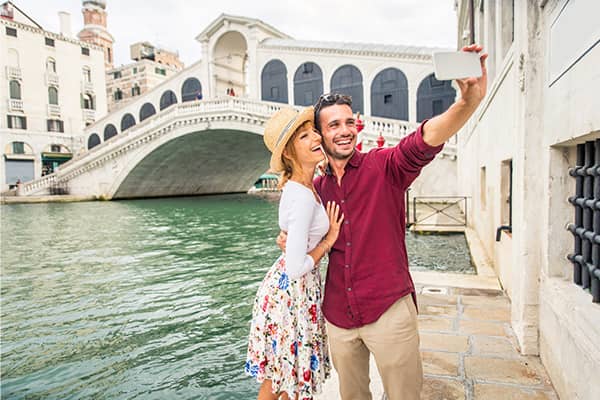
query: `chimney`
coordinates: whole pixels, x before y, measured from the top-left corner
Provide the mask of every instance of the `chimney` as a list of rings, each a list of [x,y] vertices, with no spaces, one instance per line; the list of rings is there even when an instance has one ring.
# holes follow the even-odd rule
[[[70,14],[70,13],[63,11],[61,11],[57,14],[59,14],[60,26],[60,32],[63,36],[68,37],[72,37],[71,27]]]

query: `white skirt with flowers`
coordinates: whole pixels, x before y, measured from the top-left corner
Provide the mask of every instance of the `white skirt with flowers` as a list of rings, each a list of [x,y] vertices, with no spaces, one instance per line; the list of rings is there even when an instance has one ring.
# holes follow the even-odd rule
[[[274,393],[286,391],[292,399],[297,392],[299,399],[311,399],[322,390],[322,383],[329,377],[331,368],[328,350],[325,322],[321,311],[322,297],[321,275],[318,267],[297,279],[291,281],[285,271],[285,262],[283,254],[269,270],[258,291],[254,304],[245,369],[246,373],[261,382],[267,379],[271,380]]]

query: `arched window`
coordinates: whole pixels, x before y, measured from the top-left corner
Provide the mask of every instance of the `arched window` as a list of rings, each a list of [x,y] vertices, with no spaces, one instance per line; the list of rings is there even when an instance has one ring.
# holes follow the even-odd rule
[[[119,88],[117,88],[113,95],[115,101],[119,101],[123,99],[123,93],[121,89]]]
[[[160,109],[161,111],[170,106],[177,103],[177,99],[175,93],[170,90],[166,90],[162,95],[160,99]]]
[[[81,95],[81,104],[83,109],[94,110],[95,108],[94,100],[91,94],[87,93]]]
[[[371,115],[374,116],[404,120],[408,121],[408,86],[407,79],[403,72],[396,68],[387,68],[378,73],[372,83],[371,88]]]
[[[52,58],[48,58],[46,62],[46,71],[49,73],[56,73],[56,61]]]
[[[104,130],[104,141],[108,140],[109,139],[118,134],[116,127],[112,124],[107,124]]]
[[[338,93],[351,96],[352,98],[352,108],[354,112],[364,113],[363,88],[363,82],[362,75],[359,69],[353,65],[345,65],[338,68],[334,73],[331,79],[331,93]]]
[[[49,104],[54,105],[58,105],[58,91],[56,87],[52,87],[52,86],[48,88],[48,100]]]
[[[137,96],[141,94],[141,90],[139,85],[137,83],[132,87],[131,92],[132,97],[135,96]]]
[[[262,100],[283,103],[288,103],[288,95],[287,72],[285,64],[279,60],[275,59],[268,62],[264,67],[261,74],[261,96]]]
[[[13,99],[17,100],[21,100],[21,87],[20,83],[16,80],[11,80],[9,84],[10,90],[10,98]]]
[[[129,113],[127,113],[122,117],[121,122],[121,132],[122,132],[128,129],[136,124],[136,123],[135,119],[133,115]]]
[[[306,106],[315,104],[319,97],[323,92],[323,81],[321,68],[316,64],[312,62],[307,62],[300,65],[300,66],[296,71],[294,77],[294,104],[297,105]]]
[[[141,122],[146,119],[155,114],[156,114],[156,111],[154,106],[150,103],[146,103],[141,107],[140,111],[140,115],[139,120]]]
[[[452,85],[451,81],[438,81],[433,74],[431,74],[423,79],[418,87],[417,96],[417,121],[420,122],[440,114],[447,110],[454,101],[456,97],[456,92]]]
[[[192,77],[185,80],[182,86],[182,102],[193,101],[197,99],[199,93],[202,93],[202,88],[201,84],[199,80],[193,77]]]
[[[84,82],[91,83],[92,79],[91,78],[91,72],[90,68],[86,66],[85,68],[84,66],[82,70],[83,74],[83,78]]]
[[[88,149],[91,149],[101,143],[100,137],[95,133],[93,133],[89,136],[88,141]]]

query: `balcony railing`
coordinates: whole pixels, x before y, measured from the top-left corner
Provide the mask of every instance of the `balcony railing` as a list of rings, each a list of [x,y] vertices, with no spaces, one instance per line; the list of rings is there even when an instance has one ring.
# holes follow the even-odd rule
[[[92,92],[94,89],[93,83],[88,81],[82,81],[81,85],[81,89],[83,93],[90,92]]]
[[[84,122],[94,122],[95,120],[95,110],[89,109],[83,109],[82,112]]]
[[[59,105],[49,104],[48,107],[48,116],[53,117],[60,116],[60,107]]]
[[[22,100],[14,99],[9,99],[8,102],[8,111],[23,111],[23,102]]]
[[[19,67],[7,66],[6,67],[6,75],[7,79],[18,79],[18,80],[22,79],[21,69]]]
[[[59,84],[59,78],[58,74],[51,72],[47,72],[45,76],[46,78],[46,85],[49,85],[47,86],[53,85],[58,86]]]

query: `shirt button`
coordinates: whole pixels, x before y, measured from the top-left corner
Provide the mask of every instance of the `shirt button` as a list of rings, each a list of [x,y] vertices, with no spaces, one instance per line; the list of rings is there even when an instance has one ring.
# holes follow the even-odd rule
[[[350,265],[346,264],[348,265],[345,265],[346,270],[347,269],[350,268]]]
[[[342,199],[341,202],[343,205],[345,203],[345,199]]]
[[[347,291],[351,291],[353,289],[349,287],[348,289],[347,287]]]
[[[346,244],[347,246],[351,246],[351,242],[347,242]]]
[[[349,222],[347,219],[345,222],[344,220],[344,224],[347,224],[345,225],[349,224]]]

